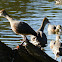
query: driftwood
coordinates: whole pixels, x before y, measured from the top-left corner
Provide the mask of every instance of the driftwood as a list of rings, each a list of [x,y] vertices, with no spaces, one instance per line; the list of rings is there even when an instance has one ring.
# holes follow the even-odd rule
[[[48,55],[37,47],[33,45],[29,42],[29,45],[28,42],[26,46],[24,46],[20,45],[19,48],[19,49],[12,50],[12,49],[4,44],[5,43],[0,42],[0,62],[57,62],[57,61],[48,56]]]
[[[35,58],[41,62],[57,62],[57,61],[48,56],[48,55],[39,48],[31,43],[29,41],[25,35],[24,41],[26,42],[25,49],[26,47],[26,49],[29,53],[30,54]]]
[[[40,62],[38,58],[38,60],[30,54],[28,52],[25,48],[25,47],[20,45],[19,49],[18,50],[19,55],[27,62]]]

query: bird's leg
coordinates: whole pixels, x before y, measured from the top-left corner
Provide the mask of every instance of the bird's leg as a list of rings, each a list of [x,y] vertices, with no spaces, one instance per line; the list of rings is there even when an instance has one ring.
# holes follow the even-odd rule
[[[26,35],[23,35],[23,42],[20,44],[23,45],[24,44]]]
[[[21,47],[23,45],[25,41],[24,40],[21,44]]]

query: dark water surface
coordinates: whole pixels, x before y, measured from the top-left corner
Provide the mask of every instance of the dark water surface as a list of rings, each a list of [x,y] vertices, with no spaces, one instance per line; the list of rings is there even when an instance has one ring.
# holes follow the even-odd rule
[[[27,23],[35,30],[37,30],[40,26],[44,17],[47,17],[51,23],[52,24],[58,25],[58,24],[62,25],[62,5],[55,5],[54,1],[52,0],[53,1],[49,0],[1,0],[0,3],[0,10],[3,9],[5,9],[11,17],[18,20],[18,21],[22,21]],[[8,45],[9,47],[14,48],[15,47],[23,41],[19,41],[22,39],[21,35],[17,35],[12,31],[8,20],[4,18],[0,17],[0,41],[1,41]],[[50,49],[49,45],[51,40],[55,40],[56,35],[55,34],[49,35],[48,34],[47,30],[48,24],[47,24],[44,31],[47,36],[48,40],[47,48],[46,46],[45,48],[45,52],[53,58],[54,58],[54,55]],[[60,58],[62,57],[60,57],[56,60],[60,61]],[[61,37],[62,39],[62,34]]]

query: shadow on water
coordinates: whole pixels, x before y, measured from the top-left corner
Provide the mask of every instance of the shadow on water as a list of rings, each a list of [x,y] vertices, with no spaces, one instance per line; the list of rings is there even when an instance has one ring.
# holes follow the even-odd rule
[[[59,5],[59,8],[56,4],[55,6],[54,0],[9,0],[11,1],[7,0],[1,0],[0,3],[0,10],[3,9],[5,9],[9,15],[13,18],[18,20],[19,21],[23,21],[27,23],[36,31],[40,26],[44,17],[47,17],[51,23],[51,24],[56,25],[60,24],[61,26],[62,24],[62,7],[61,9]],[[9,21],[4,18],[0,17],[0,41],[4,42],[6,44],[10,47],[13,48],[19,44],[22,42],[20,40],[22,39],[21,35],[17,35],[12,31],[10,26]],[[47,29],[48,25],[47,24],[44,30],[45,34],[46,33],[48,40],[47,48],[46,46],[45,49],[46,51],[45,52],[53,58],[54,58],[54,55],[50,49],[49,44],[51,40],[55,40],[56,35],[55,34],[53,35],[48,35]],[[60,56],[58,59],[59,62],[60,58]],[[62,38],[62,35],[61,36]]]

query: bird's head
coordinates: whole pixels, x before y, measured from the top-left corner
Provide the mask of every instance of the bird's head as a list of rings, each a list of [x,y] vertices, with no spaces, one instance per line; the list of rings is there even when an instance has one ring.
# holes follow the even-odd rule
[[[4,16],[8,15],[5,10],[6,9],[2,9],[1,11],[0,9],[0,16],[6,17]]]
[[[50,23],[48,19],[45,17],[43,20],[43,22],[47,23],[45,24]]]

